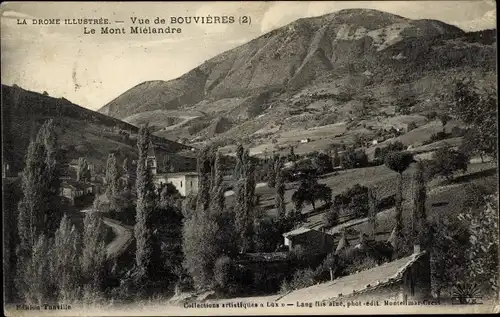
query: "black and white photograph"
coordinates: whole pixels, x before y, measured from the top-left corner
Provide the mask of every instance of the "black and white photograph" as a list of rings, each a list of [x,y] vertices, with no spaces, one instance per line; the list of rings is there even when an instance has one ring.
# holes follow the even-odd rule
[[[154,316],[493,313],[500,313],[499,260],[497,31],[495,2],[487,0],[455,1],[319,1],[89,2],[13,1],[0,4],[3,267],[4,315],[11,316]]]

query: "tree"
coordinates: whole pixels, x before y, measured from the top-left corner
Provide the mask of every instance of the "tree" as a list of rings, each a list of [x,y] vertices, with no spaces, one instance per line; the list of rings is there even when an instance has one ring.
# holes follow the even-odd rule
[[[347,169],[357,168],[364,167],[368,165],[368,158],[364,150],[357,150],[357,151],[353,148],[348,148],[344,153],[342,159],[342,166]]]
[[[106,249],[104,239],[105,231],[104,227],[105,225],[100,214],[97,212],[87,212],[84,219],[83,237],[82,241],[81,270],[84,284],[89,285],[89,287],[93,292],[97,292],[99,289],[103,279],[104,265],[106,258]]]
[[[335,147],[334,150],[332,162],[333,166],[336,167],[340,166],[341,162],[338,149],[339,148]]]
[[[325,213],[324,220],[329,227],[333,227],[339,224],[340,208],[338,204],[332,203],[330,207],[330,209],[326,214]]]
[[[18,205],[18,232],[20,240],[17,252],[20,260],[25,256],[29,257],[30,250],[32,250],[40,234],[45,233],[47,238],[52,237],[58,226],[62,217],[59,207],[59,176],[56,158],[56,138],[51,119],[42,125],[35,139],[30,142],[26,156],[25,165],[22,178],[22,186],[23,196]]]
[[[81,157],[78,159],[77,174],[77,181],[88,181],[90,178],[90,170],[87,162],[85,158]]]
[[[137,276],[138,280],[145,278],[152,278],[154,269],[155,261],[158,257],[159,249],[159,242],[153,234],[154,230],[154,223],[156,207],[155,187],[153,183],[152,176],[146,166],[146,159],[150,142],[150,132],[148,126],[141,126],[137,141],[137,145],[139,152],[139,156],[137,164],[136,190],[137,192],[136,215],[136,224],[134,228],[134,232],[136,241],[136,260]]]
[[[19,269],[17,276],[17,285],[19,294],[26,304],[33,304],[40,305],[48,301],[52,295],[50,291],[51,279],[48,259],[47,254],[49,251],[49,243],[44,233],[42,233],[37,238],[36,242],[31,246],[30,255],[25,261],[20,262]]]
[[[429,235],[429,229],[427,221],[426,206],[425,208],[426,200],[426,187],[424,177],[424,166],[422,162],[418,162],[416,171],[414,175],[413,182],[413,207],[412,228],[412,232],[413,240],[419,244],[426,248],[430,242],[428,239]]]
[[[234,264],[231,259],[227,256],[222,256],[217,259],[215,263],[214,274],[214,279],[217,286],[223,291],[228,292],[231,285],[232,280],[233,276]]]
[[[438,118],[442,124],[442,129],[443,135],[445,132],[445,127],[448,121],[451,119],[449,115],[445,113],[443,113],[439,115]]]
[[[275,203],[275,207],[277,211],[278,218],[284,218],[286,215],[286,206],[284,197],[285,191],[285,184],[284,180],[283,173],[279,172],[276,178],[276,184]]]
[[[369,188],[368,193],[368,216],[369,230],[369,234],[370,238],[375,239],[376,233],[376,220],[378,211],[377,208],[377,200],[374,194],[374,190]]]
[[[315,168],[318,172],[318,174],[322,174],[329,173],[333,171],[333,166],[331,157],[328,154],[324,153],[319,153],[313,157],[313,168]]]
[[[313,210],[317,209],[315,205],[316,200],[323,200],[326,204],[331,202],[332,196],[331,189],[324,184],[318,184],[316,177],[307,177],[302,180],[298,189],[293,193],[292,198],[297,210],[301,210],[304,203],[312,204]]]
[[[488,155],[497,158],[497,146],[497,98],[495,89],[482,90],[473,82],[469,80],[458,80],[455,84],[451,99],[451,110],[457,117],[467,125],[467,131],[466,136],[471,135],[474,137],[466,138],[467,148],[470,154],[477,154],[481,156]]]
[[[117,202],[119,192],[118,183],[119,178],[117,162],[115,155],[111,152],[108,156],[106,167],[106,173],[105,177],[107,185],[106,190],[106,194],[110,200],[111,204],[111,209],[115,210],[119,209]]]
[[[486,206],[483,207],[482,212],[478,213],[471,212],[465,213],[464,217],[470,225],[470,248],[468,253],[469,257],[469,261],[468,266],[471,273],[471,277],[474,282],[478,282],[484,287],[487,292],[498,294],[499,285],[498,258],[499,224],[498,209],[498,193],[487,197]]]
[[[210,195],[211,209],[214,214],[218,214],[223,212],[225,207],[225,194],[224,196],[225,190],[223,180],[224,175],[222,167],[222,160],[220,151],[216,151],[215,158],[212,169],[214,172],[214,181],[212,186]]]
[[[170,183],[166,183],[161,189],[159,196],[159,207],[162,209],[174,208],[179,207],[179,203],[182,198],[182,197],[175,186]]]
[[[57,288],[59,301],[67,303],[76,300],[80,298],[81,276],[81,267],[80,263],[81,251],[81,245],[80,236],[74,225],[72,225],[70,220],[65,214],[61,220],[59,229],[56,231],[54,241],[48,256],[50,267],[50,275]]]
[[[403,192],[402,183],[402,174],[410,165],[414,160],[412,154],[407,152],[392,152],[387,154],[385,158],[385,165],[392,170],[399,174],[398,181],[396,196],[396,211],[395,220],[396,224],[394,228],[393,232],[391,236],[392,243],[396,254],[401,251],[402,247],[400,244],[402,239],[403,226],[402,221],[402,190]]]
[[[212,174],[211,169],[211,149],[207,145],[199,154],[197,164],[198,176],[199,182],[199,186],[197,200],[197,210],[200,212],[204,212],[208,211],[210,204],[210,190]]]
[[[431,169],[430,173],[434,176],[441,176],[445,177],[449,182],[456,171],[466,172],[469,161],[468,156],[461,152],[448,148],[440,148],[435,152],[433,156],[433,160],[431,163]]]

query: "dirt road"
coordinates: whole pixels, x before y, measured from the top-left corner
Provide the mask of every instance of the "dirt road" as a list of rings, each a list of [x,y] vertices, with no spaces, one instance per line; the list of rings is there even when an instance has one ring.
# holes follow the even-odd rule
[[[118,256],[125,251],[133,240],[133,228],[125,225],[118,221],[108,218],[103,218],[103,223],[110,227],[111,227],[116,237],[107,245],[107,258],[114,258]]]

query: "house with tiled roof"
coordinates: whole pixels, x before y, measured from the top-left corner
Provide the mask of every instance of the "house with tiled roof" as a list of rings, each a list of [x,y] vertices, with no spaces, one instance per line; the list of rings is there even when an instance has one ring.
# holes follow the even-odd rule
[[[318,230],[305,227],[301,227],[288,232],[283,234],[284,240],[284,245],[289,247],[289,250],[292,250],[299,245],[300,245],[309,251],[317,253],[327,253],[333,250],[335,246],[334,237],[328,234],[322,230]]]
[[[325,301],[360,300],[365,299],[374,300],[403,301],[406,299],[425,299],[430,297],[430,263],[428,251],[421,251],[419,247],[415,246],[413,254],[409,256],[349,275],[341,277],[331,281],[292,291],[277,300],[279,302],[285,302],[289,303],[299,301]]]

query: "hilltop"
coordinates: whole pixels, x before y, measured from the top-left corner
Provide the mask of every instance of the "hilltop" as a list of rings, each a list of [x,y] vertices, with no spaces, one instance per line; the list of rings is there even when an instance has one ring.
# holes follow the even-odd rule
[[[43,122],[49,119],[53,119],[59,139],[59,144],[65,161],[85,157],[99,168],[104,167],[108,154],[113,151],[121,160],[126,156],[134,160],[137,156],[136,137],[138,131],[137,127],[114,118],[86,109],[63,98],[54,98],[47,95],[22,89],[16,86],[13,87],[2,85],[2,117],[3,155],[4,161],[9,163],[13,171],[21,171],[24,165],[24,157],[30,138],[34,136]],[[172,153],[191,150],[188,146],[160,138],[155,136],[153,141],[159,152],[167,152]],[[186,161],[186,157],[175,155],[175,160]]]
[[[349,9],[317,17],[300,19],[214,57],[179,78],[168,81],[148,81],[131,88],[100,109],[99,112],[121,119],[142,114],[141,119],[153,118],[151,114],[200,111],[204,114],[184,120],[169,131],[157,131],[157,135],[161,135],[173,140],[186,139],[192,141],[215,140],[221,144],[230,144],[242,140],[255,146],[266,144],[272,147],[289,143],[281,134],[296,130],[298,134],[307,129],[328,125],[353,122],[346,133],[350,135],[363,134],[363,130],[355,126],[365,117],[390,116],[397,115],[393,105],[409,96],[414,96],[409,114],[419,115],[429,110],[438,110],[439,96],[450,88],[453,78],[464,74],[486,81],[496,75],[496,30],[467,33],[454,26],[433,20],[413,20],[376,10]],[[223,129],[214,129],[210,134],[204,129],[218,124],[221,119],[226,122]]]

